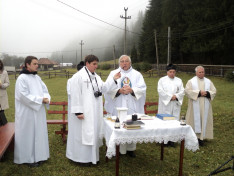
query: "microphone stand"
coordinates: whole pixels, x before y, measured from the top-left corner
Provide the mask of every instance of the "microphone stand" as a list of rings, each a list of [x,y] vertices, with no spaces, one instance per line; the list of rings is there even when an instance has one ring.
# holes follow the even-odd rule
[[[233,165],[229,167],[222,169],[221,168],[229,162],[234,159],[234,156],[231,157],[231,158],[219,167],[210,173],[208,176],[214,175],[219,173],[230,169],[234,170],[234,162],[233,160]]]

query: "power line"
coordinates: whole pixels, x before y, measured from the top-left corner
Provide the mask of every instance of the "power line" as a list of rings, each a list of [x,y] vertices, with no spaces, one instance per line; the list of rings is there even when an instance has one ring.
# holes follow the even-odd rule
[[[86,13],[74,7],[59,0],[56,0],[59,2],[68,7],[73,9],[74,10],[79,12],[85,15],[95,19],[96,20],[100,21],[101,22],[109,25],[113,27],[117,28],[121,30],[126,30],[124,29],[119,27],[105,21],[93,16]],[[126,31],[137,35],[141,35],[141,34],[131,31],[127,30]]]

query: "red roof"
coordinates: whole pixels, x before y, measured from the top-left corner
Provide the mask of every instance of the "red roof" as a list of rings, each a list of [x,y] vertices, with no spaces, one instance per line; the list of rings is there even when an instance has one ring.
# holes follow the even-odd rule
[[[58,65],[58,63],[54,61],[50,60],[47,58],[40,58],[38,62],[38,64],[45,65]]]

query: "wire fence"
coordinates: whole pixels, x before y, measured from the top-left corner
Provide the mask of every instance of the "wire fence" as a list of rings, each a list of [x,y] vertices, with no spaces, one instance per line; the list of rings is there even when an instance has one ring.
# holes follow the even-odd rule
[[[224,77],[226,73],[230,71],[234,72],[234,65],[202,65],[205,69],[205,71],[206,75],[222,77]],[[76,72],[74,72],[68,71],[64,69],[59,69],[61,70],[45,71],[41,71],[39,72],[39,76],[43,78],[54,79],[52,78],[62,77],[67,78],[67,79],[72,77]],[[156,64],[152,64],[152,69],[149,70],[145,72],[143,72],[143,75],[146,77],[154,77],[161,76],[165,74],[166,66],[166,64],[160,64],[157,70],[157,66]],[[177,72],[194,73],[195,73],[195,69],[198,64],[175,64],[177,67]],[[9,75],[13,75],[15,76],[11,76],[10,79],[17,79],[18,75],[19,77],[19,72],[8,72]],[[101,77],[106,77],[109,75],[106,75],[100,71],[96,73]]]

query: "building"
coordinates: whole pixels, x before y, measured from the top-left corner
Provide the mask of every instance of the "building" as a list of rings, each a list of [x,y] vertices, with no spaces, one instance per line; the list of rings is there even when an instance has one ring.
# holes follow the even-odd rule
[[[57,62],[50,60],[47,58],[40,58],[38,62],[38,66],[39,70],[44,70],[42,71],[49,70],[54,70],[54,67],[56,69],[59,65]]]

